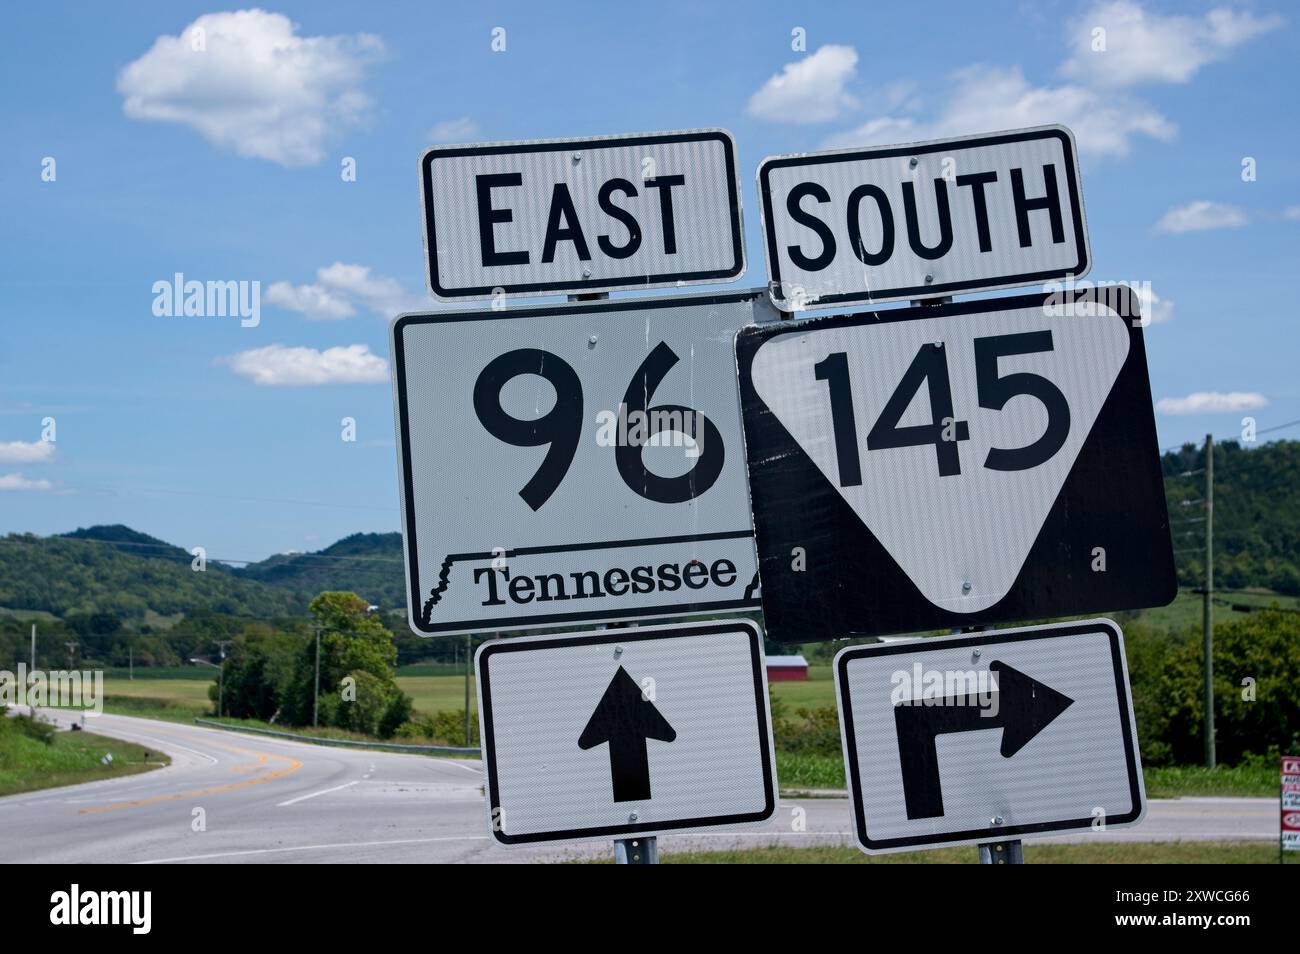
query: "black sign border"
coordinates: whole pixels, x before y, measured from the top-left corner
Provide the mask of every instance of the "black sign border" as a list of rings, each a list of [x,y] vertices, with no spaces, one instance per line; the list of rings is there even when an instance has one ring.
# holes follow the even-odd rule
[[[755,597],[713,602],[698,602],[626,610],[612,614],[598,611],[549,615],[539,624],[536,615],[421,625],[420,612],[421,601],[417,554],[415,508],[412,484],[410,436],[405,350],[402,334],[408,325],[507,319],[701,305],[728,304],[760,299],[764,292],[752,289],[740,292],[711,293],[663,298],[636,298],[560,303],[501,311],[481,310],[462,312],[424,312],[399,315],[392,322],[390,335],[397,418],[397,432],[403,513],[403,541],[407,583],[406,590],[408,626],[422,636],[505,630],[516,628],[544,629],[573,623],[630,621],[647,618],[668,618],[761,608],[761,600]],[[601,542],[604,547],[646,544],[646,540],[624,539]],[[661,539],[673,542],[716,538],[714,533]],[[530,548],[533,553],[574,549],[573,545],[565,544],[549,548]],[[743,414],[740,452],[748,486],[748,466],[744,458]],[[752,515],[748,536],[754,538]]]
[[[739,279],[745,272],[746,264],[734,139],[727,131],[718,129],[673,133],[502,144],[488,144],[432,148],[422,155],[420,162],[424,234],[429,286],[435,297],[444,300],[491,298],[498,288],[507,294],[582,294],[615,289],[642,288],[690,283],[725,283]],[[480,155],[507,155],[708,141],[722,143],[727,171],[733,262],[731,268],[708,271],[667,273],[585,282],[564,281],[503,284],[448,289],[441,286],[438,275],[437,245],[432,182],[432,164],[436,159]]]
[[[625,836],[690,828],[746,824],[770,819],[776,812],[776,782],[770,743],[770,721],[762,635],[759,626],[751,620],[740,618],[722,622],[651,628],[604,630],[586,634],[493,640],[482,645],[475,658],[480,705],[483,760],[486,773],[489,829],[496,841],[507,846]],[[495,742],[491,702],[490,658],[498,653],[575,646],[627,643],[654,639],[686,637],[728,632],[745,631],[749,641],[763,772],[765,804],[761,812],[724,815],[651,823],[643,823],[510,835],[501,832],[492,823],[500,804]]]
[[[999,827],[995,829],[972,829],[946,833],[874,840],[868,839],[847,669],[848,661],[865,656],[896,655],[927,651],[927,644],[950,648],[977,647],[992,643],[1018,642],[1106,632],[1110,646],[1122,731],[1132,810],[1119,816],[1106,816],[1107,825],[1123,825],[1138,821],[1145,809],[1144,790],[1139,773],[1135,731],[1130,716],[1131,701],[1125,671],[1121,632],[1117,624],[1109,620],[1095,620],[1087,623],[1045,626],[1013,631],[993,631],[967,636],[866,645],[844,649],[836,660],[834,673],[841,716],[842,735],[857,839],[861,848],[869,853],[894,851],[911,847],[940,846],[956,842],[1000,842],[1032,834],[1090,829],[1097,820],[1093,817]]]
[[[920,155],[1051,138],[1058,138],[1062,143],[1067,174],[1067,186],[1073,214],[1073,231],[1080,258],[1074,269],[1024,273],[981,280],[934,284],[821,296],[808,307],[818,309],[846,303],[881,303],[905,298],[955,294],[1032,284],[1061,279],[1078,279],[1090,272],[1091,260],[1080,187],[1076,152],[1071,134],[1063,127],[1049,127],[1019,132],[918,144],[823,154],[810,154],[764,159],[758,170],[758,192],[764,228],[764,245],[770,277],[769,288],[777,292],[781,287],[779,251],[777,245],[769,175],[772,169],[794,166],[810,166],[852,161]],[[788,299],[781,298],[779,304],[788,304]]]

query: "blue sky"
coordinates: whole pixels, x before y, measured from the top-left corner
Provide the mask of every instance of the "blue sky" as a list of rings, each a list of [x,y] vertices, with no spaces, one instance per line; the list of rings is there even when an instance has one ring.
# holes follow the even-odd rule
[[[1292,301],[1300,238],[1297,14],[1284,4],[1037,3],[900,5],[851,3],[579,5],[281,3],[252,14],[196,3],[28,4],[12,9],[0,41],[0,501],[0,532],[60,532],[95,523],[124,523],[218,559],[259,559],[278,551],[320,548],[349,533],[400,528],[386,334],[392,312],[426,304],[416,158],[433,142],[517,139],[722,126],[738,139],[749,261],[744,288],[766,281],[752,175],[763,156],[858,143],[895,142],[1053,122],[1069,124],[1079,138],[1096,279],[1150,282],[1159,306],[1146,338],[1162,445],[1237,433],[1248,414],[1263,428],[1300,418]],[[192,279],[262,282],[261,323],[243,328],[238,318],[155,317],[153,284],[179,272]],[[341,418],[356,419],[356,441],[341,440]],[[41,442],[43,418],[54,418],[56,442]],[[343,157],[356,159],[356,181],[342,181]],[[493,28],[505,28],[505,51],[492,51]]]

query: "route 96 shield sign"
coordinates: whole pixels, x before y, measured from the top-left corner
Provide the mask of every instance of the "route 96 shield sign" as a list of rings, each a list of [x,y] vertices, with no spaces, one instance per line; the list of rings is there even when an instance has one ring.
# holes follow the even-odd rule
[[[1071,292],[822,318],[743,330],[737,340],[745,434],[767,630],[775,641],[790,642],[952,627],[1162,605],[1172,600],[1176,585],[1137,298],[1123,286],[1085,293]]]
[[[758,583],[745,479],[733,345],[736,330],[754,321],[756,306],[774,313],[758,291],[677,298],[573,303],[523,309],[400,316],[391,327],[411,627],[424,635],[554,626],[561,623],[694,615],[758,606]]]

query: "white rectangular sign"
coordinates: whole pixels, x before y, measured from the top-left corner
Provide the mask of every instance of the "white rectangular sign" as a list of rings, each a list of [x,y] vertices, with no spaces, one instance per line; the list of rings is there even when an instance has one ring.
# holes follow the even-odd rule
[[[746,267],[734,139],[724,130],[706,129],[631,135],[433,147],[422,156],[421,171],[428,277],[432,294],[443,300],[592,292],[613,289],[668,287],[739,279]]]
[[[776,317],[760,291],[727,294],[562,304],[524,309],[400,316],[392,324],[392,350],[411,628],[423,635],[545,627],[559,624],[707,614],[759,606],[758,579],[747,491],[733,346],[736,330],[755,321],[756,309]]]
[[[1016,839],[1033,834],[1129,825],[1139,822],[1145,813],[1145,797],[1121,630],[1112,620],[1097,620],[848,647],[836,656],[834,668],[844,750],[859,847],[870,853]]]
[[[661,834],[762,823],[776,810],[776,780],[761,632],[748,619],[717,622],[490,641],[476,655],[481,736],[487,777],[488,830],[501,845]]]
[[[771,157],[759,165],[758,185],[772,301],[788,312],[858,302],[881,302],[1030,285],[1086,275],[1091,263],[1074,138],[1066,127],[1052,126],[894,146]]]

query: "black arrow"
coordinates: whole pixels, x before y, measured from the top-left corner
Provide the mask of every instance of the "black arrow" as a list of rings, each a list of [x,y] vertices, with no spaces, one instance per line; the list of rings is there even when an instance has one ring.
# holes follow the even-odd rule
[[[652,703],[643,696],[642,689],[620,665],[578,740],[579,748],[585,751],[608,741],[614,801],[618,802],[650,800],[651,792],[646,739],[668,742],[675,741],[676,732]]]
[[[923,703],[919,701],[896,704],[894,709],[907,817],[911,819],[940,817],[944,811],[935,739],[941,734],[999,728],[1003,730],[999,754],[1010,759],[1073,703],[1072,699],[999,661],[992,661],[988,670],[999,673],[995,714],[986,714],[995,707],[992,698],[986,708],[978,704],[973,696],[950,696]]]

